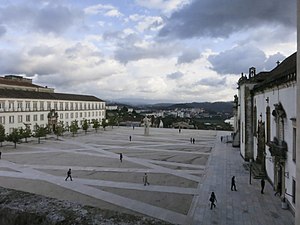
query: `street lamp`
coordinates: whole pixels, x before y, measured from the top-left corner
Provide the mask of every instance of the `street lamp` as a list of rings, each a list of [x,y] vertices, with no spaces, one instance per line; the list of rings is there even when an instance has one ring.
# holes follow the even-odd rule
[[[249,159],[249,165],[250,171],[249,175],[250,173],[249,180],[249,184],[251,185],[252,169],[252,159]]]

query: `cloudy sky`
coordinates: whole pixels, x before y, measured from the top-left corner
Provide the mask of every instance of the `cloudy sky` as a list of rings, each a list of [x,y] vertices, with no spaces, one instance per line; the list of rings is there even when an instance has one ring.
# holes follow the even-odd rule
[[[34,79],[34,83],[55,88],[57,92],[76,93],[94,95],[104,100],[135,99],[151,102],[231,101],[236,93],[236,83],[242,72],[247,73],[249,67],[254,66],[258,71],[274,69],[276,61],[280,61],[296,51],[296,0],[232,0],[228,1],[222,0],[0,0],[0,74],[20,74]]]

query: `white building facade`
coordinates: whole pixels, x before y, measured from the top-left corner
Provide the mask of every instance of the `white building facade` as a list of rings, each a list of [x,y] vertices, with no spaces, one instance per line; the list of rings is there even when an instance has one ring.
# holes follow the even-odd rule
[[[47,126],[52,113],[55,112],[56,118],[56,123],[63,122],[64,126],[70,126],[71,122],[77,120],[80,126],[85,119],[91,122],[96,119],[100,122],[105,118],[105,101],[93,96],[59,93],[54,93],[54,90],[46,87],[42,87],[32,84],[31,80],[16,76],[0,77],[0,123],[4,126],[6,133],[10,133],[15,128],[25,128],[27,125],[31,130],[35,130],[35,126],[38,125],[43,127]]]
[[[297,132],[296,119],[297,115],[296,102],[297,95],[296,68],[296,52],[271,71],[256,74],[255,68],[250,68],[248,77],[242,75],[238,83],[238,87],[239,91],[237,105],[236,121],[238,121],[238,130],[240,142],[240,152],[242,157],[247,161],[252,161],[257,169],[257,178],[267,178],[273,184],[274,190],[281,189],[281,197],[287,200],[291,208],[295,211],[296,183],[296,150]]]

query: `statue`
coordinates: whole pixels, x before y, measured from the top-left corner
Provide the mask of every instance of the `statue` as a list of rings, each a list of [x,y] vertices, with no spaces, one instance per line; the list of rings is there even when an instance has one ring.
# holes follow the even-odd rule
[[[149,135],[149,126],[150,122],[149,117],[148,119],[146,115],[144,119],[143,118],[144,124],[144,135],[147,136]]]

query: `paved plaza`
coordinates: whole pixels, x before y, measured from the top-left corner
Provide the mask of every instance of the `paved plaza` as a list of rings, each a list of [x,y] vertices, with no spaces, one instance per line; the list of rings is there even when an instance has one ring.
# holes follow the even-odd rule
[[[264,195],[260,194],[260,180],[253,180],[249,186],[249,171],[246,171],[238,150],[219,140],[222,135],[230,135],[230,132],[191,130],[183,130],[179,133],[177,129],[168,129],[150,128],[150,136],[144,136],[144,128],[117,127],[95,132],[82,133],[74,137],[69,136],[61,137],[57,140],[53,137],[43,140],[39,144],[33,139],[28,143],[21,143],[15,150],[12,145],[7,145],[2,148],[2,158],[0,162],[0,182],[1,186],[43,195],[59,199],[67,200],[93,206],[132,214],[149,216],[175,224],[193,225],[225,224],[232,225],[290,225],[294,224],[294,217],[290,211],[281,209],[279,197],[275,197],[271,185],[267,182]],[[218,206],[211,211],[209,207],[209,196],[213,190],[216,194]],[[232,175],[236,176],[237,191],[230,191],[230,183]],[[71,168],[73,181],[65,181],[69,167]],[[150,185],[144,186],[143,177],[147,172]],[[190,142],[190,138],[195,138],[195,144]],[[122,163],[120,159],[120,152],[123,156]]]

